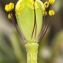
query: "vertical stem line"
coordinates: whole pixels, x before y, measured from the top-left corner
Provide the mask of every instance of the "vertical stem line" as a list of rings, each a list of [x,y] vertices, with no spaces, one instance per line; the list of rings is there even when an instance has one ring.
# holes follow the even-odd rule
[[[37,23],[36,23],[35,0],[34,0],[34,27],[33,26],[32,35],[31,35],[31,39],[33,36],[34,35],[34,38],[36,37],[36,32],[37,32]],[[34,34],[35,34],[35,35]]]

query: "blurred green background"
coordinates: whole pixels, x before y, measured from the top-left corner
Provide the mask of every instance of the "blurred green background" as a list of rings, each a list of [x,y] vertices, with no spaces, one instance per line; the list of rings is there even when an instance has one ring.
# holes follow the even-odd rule
[[[54,9],[55,13],[56,14],[52,17],[52,21],[48,30],[46,34],[43,38],[39,43],[39,49],[38,54],[39,52],[38,57],[38,63],[63,63],[63,0],[55,0],[57,1],[53,4],[55,5],[50,6],[49,9]],[[16,2],[19,0],[0,0],[0,63],[26,63],[26,50],[24,44],[25,46],[25,43],[21,41],[20,37],[19,37],[13,24],[7,17],[7,14],[4,9],[5,4],[9,3],[10,2],[14,2],[16,5]],[[45,21],[49,20],[49,18],[50,17],[46,16],[46,20]],[[43,2],[47,0],[42,0]]]

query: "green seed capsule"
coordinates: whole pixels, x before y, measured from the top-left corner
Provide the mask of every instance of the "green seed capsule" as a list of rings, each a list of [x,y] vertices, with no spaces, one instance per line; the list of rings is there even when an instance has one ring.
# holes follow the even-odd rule
[[[43,15],[42,10],[43,12],[44,8],[43,3],[39,0],[33,1],[35,0],[19,0],[16,5],[15,11],[16,13],[17,22],[21,32],[27,41],[28,40],[35,40],[36,41],[40,32],[42,27]],[[36,18],[35,20],[35,15],[36,13]],[[36,26],[35,25],[35,29],[34,26],[34,22]],[[34,33],[33,30],[33,28],[34,29]],[[32,34],[32,32],[33,33],[33,37]],[[35,8],[35,12],[34,11]],[[34,21],[36,20],[36,22]],[[32,36],[32,39],[31,37]]]

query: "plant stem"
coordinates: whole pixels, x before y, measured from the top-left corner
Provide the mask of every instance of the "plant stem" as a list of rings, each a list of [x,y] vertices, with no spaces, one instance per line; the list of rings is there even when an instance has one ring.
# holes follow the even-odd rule
[[[37,59],[38,49],[39,44],[37,43],[33,43],[35,42],[31,43],[28,43],[25,45],[27,53],[27,63],[37,63]]]

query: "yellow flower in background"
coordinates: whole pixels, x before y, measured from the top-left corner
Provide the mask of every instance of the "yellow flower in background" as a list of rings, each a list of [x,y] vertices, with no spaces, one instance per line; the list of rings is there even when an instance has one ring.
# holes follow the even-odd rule
[[[49,7],[49,2],[46,1],[44,4],[44,7],[47,8]]]
[[[11,2],[11,3],[5,5],[5,10],[8,12],[14,9],[14,3]]]
[[[47,15],[47,11],[45,11],[44,10],[43,15]]]
[[[56,13],[52,10],[49,10],[49,15],[52,16]]]
[[[7,3],[5,6],[5,9],[8,13],[9,9],[9,5]]]
[[[9,3],[9,9],[12,10],[14,9],[14,3],[10,2],[12,3]]]
[[[8,14],[8,18],[11,19],[12,15],[13,14]]]
[[[49,0],[50,5],[51,4],[54,4],[55,0]]]

